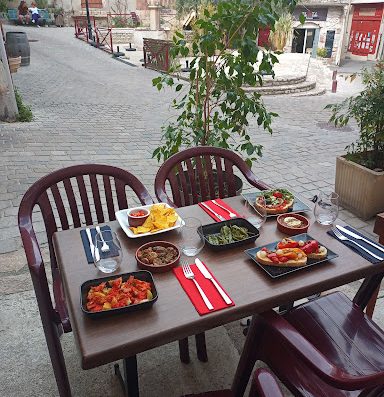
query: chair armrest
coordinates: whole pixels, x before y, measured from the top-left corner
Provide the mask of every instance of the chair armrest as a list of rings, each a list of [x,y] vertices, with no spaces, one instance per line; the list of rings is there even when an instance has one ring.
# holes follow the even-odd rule
[[[255,174],[252,171],[247,164],[243,161],[240,161],[236,162],[236,165],[251,185],[261,190],[266,190],[271,189],[271,186],[260,180],[256,178]]]
[[[357,376],[349,374],[337,367],[332,363],[316,348],[305,338],[284,318],[273,311],[269,311],[260,315],[263,319],[266,326],[272,334],[277,334],[280,340],[291,349],[324,381],[334,387],[346,390],[358,390],[382,385],[384,376],[384,370],[372,375],[367,375]]]
[[[280,388],[275,378],[270,371],[264,368],[258,368],[255,372],[253,378],[250,392],[248,397],[284,397]]]

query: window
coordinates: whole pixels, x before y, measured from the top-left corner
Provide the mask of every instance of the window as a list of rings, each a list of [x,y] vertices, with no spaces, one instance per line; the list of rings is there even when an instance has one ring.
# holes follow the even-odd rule
[[[89,9],[90,8],[103,8],[103,5],[102,0],[88,0]],[[86,4],[85,0],[81,0],[81,6],[82,8],[86,8]]]

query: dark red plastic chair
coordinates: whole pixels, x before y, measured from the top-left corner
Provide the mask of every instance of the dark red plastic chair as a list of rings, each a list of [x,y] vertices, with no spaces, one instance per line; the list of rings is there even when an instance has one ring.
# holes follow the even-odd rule
[[[157,173],[155,180],[155,193],[157,198],[160,202],[164,202],[176,207],[180,207],[195,204],[201,201],[218,198],[232,197],[237,195],[236,179],[233,168],[237,168],[251,185],[261,190],[267,190],[269,186],[256,178],[249,167],[241,157],[232,151],[221,148],[206,146],[199,146],[182,151],[172,156],[162,164]],[[167,182],[169,182],[170,187],[167,194]]]
[[[42,322],[48,348],[60,396],[69,397],[71,393],[64,359],[59,337],[64,332],[70,332],[71,328],[62,287],[62,283],[55,256],[52,241],[52,236],[55,231],[62,230],[115,220],[115,210],[128,208],[126,187],[130,187],[143,205],[152,204],[153,200],[141,182],[132,174],[122,169],[106,165],[88,164],[69,167],[54,172],[42,178],[32,185],[25,194],[20,204],[18,218],[19,227],[24,248],[35,291]],[[33,213],[36,206],[39,207],[44,221],[49,249],[53,283],[53,291],[54,301],[52,301],[47,280],[46,272],[40,248],[33,225]],[[92,204],[96,210],[92,214]]]
[[[283,397],[281,390],[275,378],[272,373],[268,370],[264,368],[260,368],[255,371],[249,395],[249,397]],[[235,397],[231,390],[222,390],[220,391],[214,391],[198,394],[194,394],[183,397]]]
[[[262,190],[269,189],[268,185],[257,179],[249,167],[241,157],[232,151],[226,149],[208,146],[199,146],[182,151],[172,156],[161,165],[155,177],[155,193],[158,200],[174,207],[183,207],[207,200],[217,198],[233,197],[237,195],[236,178],[234,172],[235,166],[251,185]],[[197,355],[200,361],[208,361],[205,342],[205,333],[195,335]],[[179,340],[180,356],[181,361],[187,363],[189,359],[188,339]],[[167,183],[169,183],[169,189],[167,194]]]
[[[233,385],[233,390],[237,390],[236,397],[242,396],[256,360],[264,361],[291,391],[295,396],[316,397],[384,397],[384,332],[363,311],[373,293],[383,278],[383,273],[365,280],[353,301],[340,292],[331,293],[294,308],[283,315],[270,311],[253,317],[246,342]]]

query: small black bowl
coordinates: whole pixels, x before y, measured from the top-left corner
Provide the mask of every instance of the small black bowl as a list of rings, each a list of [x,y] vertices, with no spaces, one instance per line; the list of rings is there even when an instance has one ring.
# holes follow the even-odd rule
[[[149,271],[143,270],[139,271],[122,274],[112,275],[105,277],[91,280],[84,282],[81,286],[81,308],[84,313],[88,316],[92,318],[97,318],[107,316],[114,314],[123,313],[139,310],[151,307],[155,302],[158,298],[157,289],[156,289],[152,275]],[[90,287],[99,285],[100,283],[115,279],[122,277],[123,282],[127,281],[130,276],[134,276],[136,279],[148,282],[151,284],[151,291],[153,295],[153,299],[149,301],[145,302],[122,307],[123,308],[113,308],[113,309],[96,312],[92,312],[87,310],[86,306],[87,302],[87,295],[90,289]]]
[[[242,218],[234,218],[232,219],[202,226],[199,231],[204,237],[205,241],[208,246],[214,250],[219,251],[223,249],[233,248],[241,246],[253,242],[258,238],[260,233],[258,229],[248,221]],[[237,241],[231,243],[219,245],[215,245],[210,243],[207,237],[209,235],[215,234],[219,234],[222,227],[225,226],[231,226],[236,225],[240,227],[246,227],[251,235],[247,238],[243,240]]]

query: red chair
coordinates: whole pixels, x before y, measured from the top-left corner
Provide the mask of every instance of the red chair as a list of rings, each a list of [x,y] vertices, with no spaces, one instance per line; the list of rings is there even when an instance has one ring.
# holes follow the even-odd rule
[[[52,241],[52,234],[58,230],[62,230],[115,220],[115,210],[128,208],[126,187],[130,187],[143,205],[153,203],[152,199],[142,183],[132,174],[116,167],[105,165],[88,164],[69,167],[54,172],[38,180],[25,194],[20,204],[18,218],[19,227],[24,248],[35,291],[42,322],[48,348],[60,396],[65,397],[71,396],[70,386],[60,341],[60,335],[64,332],[70,332],[71,328],[62,287],[62,283],[54,252]],[[53,290],[54,302],[52,301],[47,280],[46,272],[40,248],[33,225],[33,213],[36,206],[40,208],[45,226],[49,249],[53,283]],[[91,208],[92,202],[96,211],[93,215]],[[116,200],[112,199],[115,194]]]
[[[340,292],[333,293],[308,302],[292,309],[283,315],[270,311],[254,317],[252,321],[233,385],[233,390],[237,390],[236,397],[242,396],[256,360],[264,361],[276,374],[295,396],[316,397],[384,397],[384,333],[363,311],[373,293],[382,280],[384,272],[365,280],[353,301]]]
[[[234,166],[238,169],[249,183],[253,186],[261,190],[267,190],[269,186],[256,178],[249,167],[241,157],[235,153],[229,150],[221,148],[206,146],[199,146],[182,151],[172,156],[162,164],[157,173],[155,180],[155,192],[157,199],[161,202],[165,202],[172,206],[179,207],[195,204],[202,201],[218,198],[232,197],[237,195],[236,179],[234,172]],[[171,193],[167,194],[167,182],[169,182]]]
[[[182,151],[172,156],[161,165],[155,177],[155,193],[159,202],[164,202],[174,207],[183,207],[207,200],[217,198],[233,197],[237,195],[236,178],[234,172],[235,166],[251,185],[262,190],[269,189],[268,185],[257,179],[243,159],[235,153],[226,149],[207,146],[199,146]],[[208,361],[205,342],[205,333],[195,335],[197,355],[200,361]],[[181,361],[187,363],[189,359],[188,339],[179,340],[180,356]],[[167,182],[169,186],[167,194]]]
[[[255,371],[249,395],[249,397],[283,397],[281,390],[275,378],[270,371],[264,368],[260,368]],[[234,396],[231,390],[224,390],[220,391],[214,391],[198,394],[189,395],[183,397],[232,397]]]

